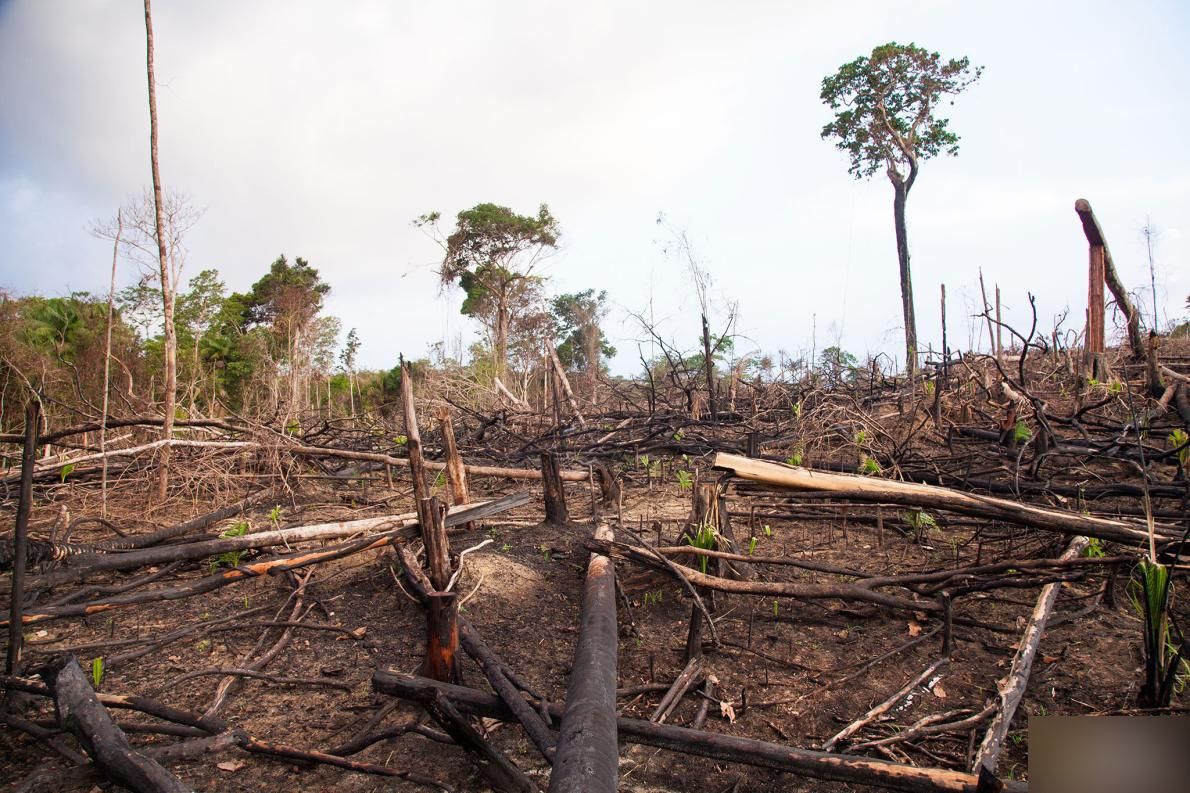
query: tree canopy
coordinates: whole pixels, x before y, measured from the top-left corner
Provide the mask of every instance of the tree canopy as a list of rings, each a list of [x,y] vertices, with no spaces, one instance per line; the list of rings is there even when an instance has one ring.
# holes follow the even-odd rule
[[[822,81],[821,98],[837,115],[822,129],[822,138],[835,140],[836,146],[850,157],[849,171],[857,178],[869,177],[882,169],[900,172],[906,167],[914,174],[919,161],[944,153],[954,155],[958,152],[959,137],[949,129],[949,119],[937,116],[936,111],[945,97],[958,94],[979,78],[983,67],[971,67],[968,57],[947,60],[912,43],[904,45],[891,42],[874,48],[870,56],[862,56],[846,64]]]

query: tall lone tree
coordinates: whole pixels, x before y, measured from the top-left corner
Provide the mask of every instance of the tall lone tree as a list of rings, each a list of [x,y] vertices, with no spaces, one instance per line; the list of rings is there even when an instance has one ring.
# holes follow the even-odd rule
[[[869,178],[883,168],[894,188],[894,217],[900,275],[908,374],[912,377],[916,372],[917,340],[905,214],[906,201],[918,175],[919,163],[941,153],[957,156],[959,137],[948,129],[949,120],[935,116],[936,108],[945,98],[962,92],[980,77],[982,67],[972,67],[966,57],[944,61],[938,53],[932,53],[913,44],[903,45],[892,42],[876,47],[870,55],[857,58],[823,80],[820,98],[837,114],[822,130],[822,138],[833,140],[850,158],[849,172],[857,178]]]
[[[487,330],[491,343],[495,375],[501,378],[505,376],[511,327],[518,317],[536,306],[541,278],[533,274],[536,266],[549,251],[556,249],[560,228],[545,203],[540,206],[536,215],[518,215],[508,208],[491,203],[482,203],[456,214],[456,230],[444,239],[435,231],[441,213],[435,212],[421,216],[414,221],[415,225],[429,229],[444,250],[445,255],[438,273],[444,286],[456,283],[467,293],[460,313],[477,318]]]
[[[164,324],[164,395],[162,439],[171,439],[174,422],[177,384],[176,365],[177,340],[174,323],[174,301],[176,285],[171,278],[167,248],[163,199],[158,156],[158,122],[156,102],[154,65],[154,42],[150,0],[144,0],[146,39],[148,96],[150,119],[150,147],[155,216],[156,239],[159,262]],[[158,499],[165,500],[169,477],[170,447],[166,444],[161,451],[161,462],[158,486]]]

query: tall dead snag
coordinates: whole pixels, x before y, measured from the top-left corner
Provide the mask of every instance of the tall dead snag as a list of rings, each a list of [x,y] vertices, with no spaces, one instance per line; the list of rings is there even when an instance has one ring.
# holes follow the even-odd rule
[[[32,500],[32,478],[36,457],[37,440],[40,420],[40,404],[35,395],[31,394],[26,410],[26,427],[22,460],[22,470],[13,543],[13,569],[11,583],[10,617],[8,643],[5,668],[8,675],[19,675],[23,633],[23,614],[25,579],[28,550],[27,530]]]
[[[555,526],[565,526],[568,520],[568,511],[565,499],[564,485],[557,457],[553,452],[543,452],[541,456],[543,490],[545,506],[546,521]]]
[[[1033,661],[1035,657],[1048,620],[1056,602],[1061,583],[1057,582],[1044,585],[1020,642],[1009,673],[998,683],[998,709],[977,752],[972,772],[979,774],[982,767],[989,772],[994,774],[1003,743],[1008,733],[1013,716],[1026,690]],[[1075,537],[1059,559],[1066,560],[1078,557],[1089,543],[1088,537]]]
[[[576,418],[581,427],[586,427],[586,422],[579,408],[564,368],[559,359],[553,344],[548,345],[550,359],[554,370],[557,376],[557,381],[566,397],[568,403]]]
[[[174,321],[174,291],[176,287],[171,276],[166,243],[166,233],[158,151],[158,122],[155,87],[154,58],[154,43],[150,0],[144,0],[146,39],[148,96],[150,119],[150,147],[155,216],[155,233],[158,251],[160,284],[162,293],[164,336],[163,355],[164,359],[163,414],[162,439],[171,439],[176,405],[176,356],[177,342]],[[158,487],[158,500],[165,500],[169,477],[170,447],[167,443],[161,449],[161,460]]]
[[[430,495],[425,476],[425,468],[420,443],[420,438],[412,389],[412,380],[411,367],[402,359],[401,364],[401,392],[406,431],[406,445],[409,457],[409,465],[413,481],[414,498],[423,527],[426,523],[428,517],[421,513],[423,503]]]
[[[1075,203],[1075,210],[1079,217],[1090,248],[1090,257],[1087,344],[1088,357],[1105,349],[1103,303],[1104,283],[1111,292],[1120,310],[1125,315],[1128,343],[1132,355],[1136,360],[1144,359],[1147,364],[1146,376],[1150,393],[1155,397],[1160,397],[1164,389],[1160,368],[1157,362],[1155,346],[1145,344],[1140,331],[1140,313],[1133,303],[1116,269],[1101,227],[1088,201],[1080,198]],[[1094,339],[1092,333],[1098,334]]]
[[[614,563],[606,556],[591,554],[584,589],[579,635],[567,691],[566,707],[562,716],[554,766],[549,787],[550,793],[613,793],[617,789],[618,761],[616,698],[618,638]],[[611,541],[614,535],[605,524],[595,528],[595,539]]]
[[[115,783],[135,791],[150,793],[186,793],[191,789],[155,761],[134,750],[105,707],[98,701],[94,690],[73,655],[65,655],[52,660],[38,672],[45,681],[54,699],[58,723],[62,729],[73,734],[102,771]]]

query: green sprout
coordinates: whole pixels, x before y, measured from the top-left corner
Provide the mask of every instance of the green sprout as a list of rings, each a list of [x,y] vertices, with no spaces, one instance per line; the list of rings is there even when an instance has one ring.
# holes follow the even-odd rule
[[[408,436],[404,435],[398,435],[392,438],[392,440],[397,446],[406,446],[408,442]]]
[[[863,455],[860,467],[861,473],[868,475],[875,475],[880,473],[882,469],[880,465],[876,459],[867,455]]]
[[[1190,438],[1184,430],[1178,428],[1169,433],[1167,440],[1173,449],[1179,449],[1177,456],[1178,462],[1180,467],[1185,470],[1190,459]]]
[[[96,657],[91,664],[91,677],[95,690],[99,689],[105,674],[105,666],[103,657]]]
[[[210,571],[212,575],[221,567],[238,567],[244,552],[238,550],[225,552],[213,557],[210,563]],[[218,535],[221,540],[245,535],[249,529],[249,522],[241,521]],[[279,513],[279,506],[273,509]]]
[[[748,555],[753,555],[755,549],[758,543],[758,538],[754,536],[750,537],[747,551]]]
[[[770,525],[766,524],[763,527],[763,531],[766,538],[771,538],[773,535],[773,531]]]
[[[1028,441],[1032,436],[1032,432],[1024,420],[1018,420],[1015,425],[1013,431],[1013,438],[1015,443],[1022,443]]]
[[[282,516],[282,510],[280,505],[276,505],[269,511],[268,516],[269,519],[275,526],[279,524]],[[238,535],[229,535],[232,536],[240,536]],[[246,529],[246,523],[245,525],[245,531]]]
[[[676,472],[680,492],[686,492],[692,490],[693,480],[693,476],[691,472],[684,470],[680,470]]]
[[[779,616],[779,605],[778,600],[774,599],[772,604],[773,608],[773,617],[776,618]]]
[[[60,482],[64,483],[68,475],[74,471],[75,467],[75,463],[69,463],[62,467],[60,474]]]
[[[705,550],[710,550],[715,548],[717,537],[716,527],[708,523],[702,523],[692,535],[687,535],[687,542],[694,547]],[[705,555],[699,555],[698,561],[701,574],[706,574],[708,569],[709,557]]]
[[[801,466],[804,460],[804,446],[801,444],[797,444],[793,449],[790,455],[786,460],[786,464],[794,466]]]

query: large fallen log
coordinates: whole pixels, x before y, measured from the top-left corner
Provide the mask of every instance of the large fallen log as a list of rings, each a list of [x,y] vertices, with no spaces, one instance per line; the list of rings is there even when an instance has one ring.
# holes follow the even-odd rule
[[[941,769],[923,768],[852,755],[830,753],[789,747],[769,742],[620,717],[616,721],[616,733],[620,741],[652,746],[685,754],[773,769],[809,778],[847,782],[915,793],[974,793],[988,791],[1027,792],[1027,786],[1019,782],[999,782],[993,779],[981,787],[978,775]],[[471,688],[440,683],[394,670],[376,670],[371,682],[376,691],[411,700],[426,696],[427,691],[438,691],[464,712],[511,722],[514,716],[498,697]],[[549,705],[550,715],[559,715],[563,709],[557,705]]]
[[[829,497],[849,498],[859,501],[948,510],[961,514],[1008,522],[1078,536],[1090,536],[1125,544],[1148,543],[1148,533],[1137,524],[1041,507],[929,485],[818,471],[730,454],[720,453],[715,456],[714,467],[741,478],[774,486],[819,493]],[[1158,525],[1159,544],[1164,545],[1181,538],[1176,528]]]
[[[104,706],[100,704],[90,683],[73,655],[54,658],[38,672],[48,686],[54,700],[58,722],[62,729],[71,732],[103,772],[114,782],[135,791],[150,793],[187,793],[190,789],[158,763],[133,749]]]
[[[562,716],[549,791],[555,793],[616,792],[618,776],[618,753],[616,703],[618,636],[616,615],[615,569],[611,558],[593,553],[589,559],[583,597],[579,635],[567,691],[567,704]],[[594,531],[596,539],[611,541],[611,530],[601,524]]]

